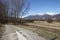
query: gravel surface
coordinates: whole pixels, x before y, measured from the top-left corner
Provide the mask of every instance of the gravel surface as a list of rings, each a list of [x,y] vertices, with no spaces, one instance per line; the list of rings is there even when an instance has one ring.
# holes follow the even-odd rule
[[[13,25],[5,25],[5,29],[6,29],[2,37],[3,40],[20,40],[18,39],[25,40],[48,40],[44,38],[39,36],[35,33],[29,30],[23,29],[25,28],[20,28]],[[16,32],[17,31],[19,33],[20,37],[19,39]],[[25,38],[26,39],[21,39],[21,38]]]

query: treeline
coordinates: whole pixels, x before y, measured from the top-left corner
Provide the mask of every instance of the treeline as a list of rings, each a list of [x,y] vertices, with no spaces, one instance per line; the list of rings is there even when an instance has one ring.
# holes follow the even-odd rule
[[[28,19],[24,21],[28,22],[32,22],[33,23],[35,21],[45,21],[49,23],[56,22],[60,22],[60,20],[59,19],[55,20],[54,20],[50,18],[49,18],[45,20],[39,19],[41,20],[37,19]]]
[[[0,23],[5,23],[12,22],[16,23],[18,21],[22,21],[20,19],[25,15],[28,13],[29,8],[29,4],[25,2],[27,1],[25,0],[0,0]]]

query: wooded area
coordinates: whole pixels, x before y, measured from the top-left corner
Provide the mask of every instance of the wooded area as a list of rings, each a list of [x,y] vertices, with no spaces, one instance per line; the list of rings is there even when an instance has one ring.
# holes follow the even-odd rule
[[[26,3],[26,0],[0,0],[0,22],[11,22],[12,21],[17,22],[18,20],[21,21],[20,18],[21,20],[22,16],[26,15],[26,13],[27,13],[29,8],[29,4]]]

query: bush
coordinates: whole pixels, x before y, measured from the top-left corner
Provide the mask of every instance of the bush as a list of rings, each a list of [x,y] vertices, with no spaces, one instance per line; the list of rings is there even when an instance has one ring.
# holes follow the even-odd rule
[[[60,20],[56,20],[56,22],[60,22]]]
[[[48,19],[47,21],[48,23],[52,23],[54,21],[52,19]]]
[[[3,24],[5,24],[9,22],[6,20],[0,19],[0,23]]]
[[[30,22],[33,23],[35,21],[33,20],[26,20],[26,22]]]

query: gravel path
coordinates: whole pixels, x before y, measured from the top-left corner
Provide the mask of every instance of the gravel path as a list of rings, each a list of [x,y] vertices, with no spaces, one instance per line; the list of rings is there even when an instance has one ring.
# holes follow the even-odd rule
[[[28,30],[14,26],[15,25],[5,25],[5,29],[6,29],[3,36],[2,37],[3,40],[20,40],[18,39],[24,40],[48,40],[44,38],[39,36],[35,33],[29,30]],[[17,36],[17,35],[16,31],[19,33],[20,37],[19,39]],[[22,37],[23,39],[21,39]],[[24,39],[24,38],[25,38],[26,39]]]

